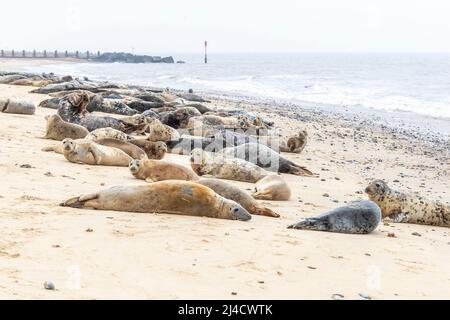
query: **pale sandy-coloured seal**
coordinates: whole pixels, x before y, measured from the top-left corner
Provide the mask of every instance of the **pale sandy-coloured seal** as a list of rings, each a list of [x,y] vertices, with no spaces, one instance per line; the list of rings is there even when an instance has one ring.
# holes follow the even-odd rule
[[[364,191],[368,194],[369,198],[380,206],[382,212],[383,218],[390,217],[394,222],[419,224],[446,227],[450,227],[450,205],[442,203],[438,201],[433,201],[416,194],[408,193],[392,190],[384,180],[374,180]]]
[[[240,189],[225,181],[217,179],[207,178],[203,178],[196,182],[210,188],[220,195],[228,199],[235,201],[247,210],[251,214],[278,218],[281,216],[270,209],[261,205],[246,192]]]
[[[128,166],[133,159],[120,149],[104,146],[88,140],[82,140],[64,139],[62,143],[63,147],[64,156],[69,162],[93,165],[116,166]]]
[[[285,181],[281,176],[275,175],[270,175],[265,177],[256,183],[255,188],[255,192],[252,194],[253,198],[260,200],[286,201],[290,199],[291,195],[291,191],[289,187]]]
[[[125,133],[121,131],[108,127],[104,128],[102,128],[91,131],[85,138],[86,139],[96,141],[96,140],[105,139],[114,139],[124,141],[129,141],[133,139],[132,137]]]
[[[322,214],[316,217],[307,218],[296,224],[287,227],[293,229],[309,230],[333,232],[338,233],[361,234],[368,234],[375,230],[381,221],[381,211],[377,204],[368,200],[361,200],[352,202],[345,206],[337,208]]]
[[[28,101],[5,98],[0,98],[0,112],[7,113],[17,114],[32,115],[34,114],[36,109],[35,105],[31,102]]]
[[[148,158],[146,152],[139,147],[129,142],[124,141],[116,139],[106,138],[107,139],[103,139],[95,140],[95,142],[99,144],[104,146],[116,148],[121,150],[127,154],[134,159],[146,159]]]
[[[304,166],[300,166],[285,158],[270,148],[264,145],[255,143],[247,143],[231,148],[226,148],[223,150],[223,154],[228,157],[236,157],[253,163],[269,171],[304,176],[311,176],[314,174]]]
[[[219,195],[209,188],[199,184],[187,181],[162,181],[144,185],[122,186],[113,187],[99,192],[81,196],[70,199],[61,204],[61,206],[77,208],[91,208],[95,209],[145,213],[163,213],[216,218],[247,221],[251,219],[251,215],[241,206],[235,202]]]
[[[167,142],[165,141],[177,140],[181,137],[177,130],[169,126],[165,125],[160,121],[156,119],[148,125],[149,133],[147,139],[154,142],[158,141]]]
[[[127,142],[134,144],[143,150],[147,155],[148,159],[160,160],[164,158],[166,153],[167,153],[168,149],[167,145],[163,142],[158,141],[156,142],[149,141],[146,139],[133,139]]]
[[[66,138],[70,138],[75,140],[78,139],[82,139],[86,137],[89,133],[87,129],[82,126],[75,124],[69,123],[61,119],[61,117],[57,114],[55,114],[50,116],[46,116],[45,119],[47,120],[45,136],[43,138],[47,139],[51,139],[61,141]]]
[[[129,165],[129,169],[133,176],[138,179],[144,180],[147,182],[154,182],[168,180],[178,180],[195,181],[199,179],[198,175],[190,168],[174,163],[166,161],[160,160],[153,160],[149,159],[147,160],[133,160]]]
[[[267,171],[251,163],[241,159],[235,158],[228,158],[210,153],[209,153],[199,148],[193,150],[191,153],[191,167],[198,175],[203,176],[207,175],[215,178],[231,180],[254,183],[258,181],[269,174]]]

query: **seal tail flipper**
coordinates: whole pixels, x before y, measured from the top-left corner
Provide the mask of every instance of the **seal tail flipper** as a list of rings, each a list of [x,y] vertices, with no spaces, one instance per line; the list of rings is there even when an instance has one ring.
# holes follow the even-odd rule
[[[289,226],[288,229],[312,230],[322,231],[326,231],[330,229],[329,228],[328,222],[326,219],[314,218],[307,218],[297,223]]]
[[[279,218],[280,216],[279,214],[266,207],[258,207],[254,210],[253,214],[258,215],[270,217]]]
[[[98,198],[98,193],[92,193],[94,194],[83,195],[83,196],[71,198],[64,202],[60,204],[60,206],[65,207],[79,208],[83,208],[87,207],[85,205],[87,201],[93,200]]]
[[[309,170],[305,167],[300,166],[296,165],[291,165],[290,168],[290,173],[295,175],[304,176],[314,176],[314,174]]]

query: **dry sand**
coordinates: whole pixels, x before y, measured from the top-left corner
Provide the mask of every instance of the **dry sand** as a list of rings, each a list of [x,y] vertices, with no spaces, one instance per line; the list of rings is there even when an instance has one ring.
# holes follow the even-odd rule
[[[62,155],[42,152],[40,148],[58,142],[41,139],[45,126],[45,116],[56,111],[39,108],[34,116],[0,114],[0,218],[0,299],[312,299],[330,299],[333,294],[342,294],[347,299],[358,299],[360,292],[374,299],[425,299],[450,297],[450,229],[426,226],[386,223],[369,235],[347,235],[285,229],[289,224],[365,196],[362,192],[372,178],[385,178],[395,188],[418,191],[432,199],[449,200],[450,161],[445,150],[434,151],[417,141],[374,128],[360,127],[341,119],[315,114],[304,114],[306,121],[293,120],[291,114],[280,110],[273,114],[268,114],[285,133],[293,133],[306,125],[310,135],[310,143],[302,154],[285,156],[321,175],[317,178],[283,175],[294,192],[290,202],[264,202],[283,216],[279,219],[254,216],[250,222],[241,222],[160,214],[146,214],[72,209],[59,207],[59,203],[71,197],[116,185],[145,183],[133,178],[127,168],[79,165],[67,162]],[[46,99],[45,95],[29,94],[30,87],[0,85],[0,97],[26,98],[36,103]],[[211,104],[216,107],[237,107],[235,102],[216,100]],[[167,159],[188,165],[188,157],[168,154]],[[55,283],[57,291],[44,290],[43,284],[48,279]],[[245,189],[253,189],[251,184],[235,183]],[[259,106],[239,104],[251,111]],[[392,231],[397,237],[387,237]]]

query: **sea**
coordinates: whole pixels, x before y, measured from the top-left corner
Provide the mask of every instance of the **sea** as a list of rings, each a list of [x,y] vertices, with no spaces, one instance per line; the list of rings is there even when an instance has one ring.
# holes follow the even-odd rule
[[[294,105],[325,106],[337,110],[371,110],[382,111],[386,114],[404,115],[406,119],[420,115],[450,123],[450,54],[426,53],[332,53],[265,53],[210,54],[206,65],[202,54],[182,54],[174,55],[174,60],[183,60],[185,64],[136,64],[114,63],[109,64],[88,62],[72,64],[59,64],[30,67],[29,72],[50,72],[83,76],[98,80],[106,80],[123,83],[180,89],[192,89],[197,92],[238,97],[255,98]]]

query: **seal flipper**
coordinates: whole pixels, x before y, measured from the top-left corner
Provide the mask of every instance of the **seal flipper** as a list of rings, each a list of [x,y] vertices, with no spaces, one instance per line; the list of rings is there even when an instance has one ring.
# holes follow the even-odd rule
[[[328,219],[325,217],[321,218],[319,217],[317,218],[307,218],[300,222],[289,226],[288,229],[313,230],[320,231],[329,231],[330,227]]]
[[[96,199],[100,196],[99,195],[98,193],[94,193],[90,194],[84,195],[77,197],[71,198],[64,202],[60,204],[60,206],[65,207],[69,207],[76,208],[81,209],[79,208],[84,208],[87,201]]]
[[[280,216],[279,214],[266,207],[256,207],[253,213],[253,214],[258,215],[270,217],[279,218]]]
[[[271,200],[271,195],[270,197],[271,190],[269,189],[267,189],[262,191],[258,191],[254,192],[251,196],[255,199],[262,200]]]
[[[314,176],[314,174],[309,170],[305,167],[299,166],[294,164],[290,164],[289,167],[289,173],[296,175],[303,176]]]

